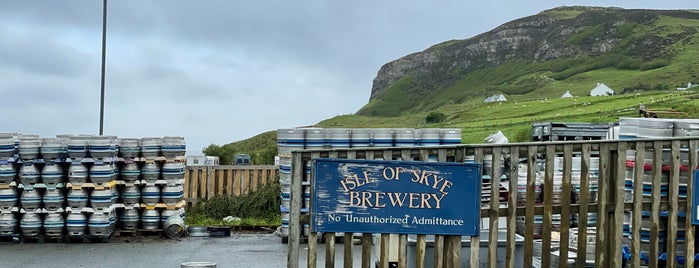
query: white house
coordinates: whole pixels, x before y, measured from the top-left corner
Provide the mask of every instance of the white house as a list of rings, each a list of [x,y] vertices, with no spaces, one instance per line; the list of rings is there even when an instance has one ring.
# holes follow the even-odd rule
[[[570,92],[568,89],[561,97],[562,98],[569,98],[574,97]]]
[[[597,83],[597,86],[590,91],[590,96],[609,96],[614,95],[614,91],[603,83]]]
[[[215,156],[195,155],[187,155],[186,158],[186,165],[189,166],[210,166],[219,165],[219,157]]]
[[[682,87],[677,87],[676,89],[680,91],[683,91],[697,86],[698,85],[694,85],[690,82],[689,82],[686,88]]]
[[[498,102],[502,102],[507,101],[506,97],[502,94],[498,94],[500,95],[493,95],[489,97],[487,97],[484,101],[485,103]]]

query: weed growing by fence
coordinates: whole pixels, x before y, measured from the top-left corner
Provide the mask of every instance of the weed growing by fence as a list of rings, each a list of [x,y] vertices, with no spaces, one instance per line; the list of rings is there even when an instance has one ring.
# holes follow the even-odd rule
[[[234,196],[226,195],[216,196],[200,202],[196,204],[187,211],[187,223],[193,225],[231,225],[223,223],[223,218],[227,216],[232,216],[242,218],[240,225],[280,225],[280,193],[281,191],[279,183],[270,183],[259,188],[255,191],[241,196]]]

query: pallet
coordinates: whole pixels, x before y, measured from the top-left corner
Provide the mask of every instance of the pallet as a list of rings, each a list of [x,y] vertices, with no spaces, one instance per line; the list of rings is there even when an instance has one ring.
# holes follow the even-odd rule
[[[108,189],[112,189],[116,186],[116,181],[112,180],[112,181],[105,183],[90,183],[92,182],[86,183],[73,183],[69,182],[66,184],[66,188],[77,190],[79,190],[85,188],[100,190]]]
[[[64,236],[47,236],[42,235],[38,236],[22,236],[20,239],[20,243],[63,243],[65,238]]]
[[[104,236],[84,235],[80,235],[76,236],[66,236],[64,240],[65,243],[106,243],[110,242],[111,237],[109,236]]]
[[[145,229],[133,229],[131,230],[116,230],[112,233],[112,237],[132,237],[136,238],[149,237],[165,237],[165,233],[163,229],[155,229],[151,230]]]
[[[0,243],[19,243],[20,241],[20,235],[18,234],[0,234]]]

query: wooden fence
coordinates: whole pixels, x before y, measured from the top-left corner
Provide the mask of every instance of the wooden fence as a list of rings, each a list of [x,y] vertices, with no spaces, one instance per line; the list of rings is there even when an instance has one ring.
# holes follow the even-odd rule
[[[658,140],[633,140],[492,144],[430,147],[373,148],[337,150],[310,150],[294,152],[292,158],[291,202],[288,245],[288,267],[299,267],[301,225],[309,223],[309,215],[300,213],[304,164],[314,158],[371,159],[426,161],[435,157],[441,162],[460,162],[471,161],[487,164],[485,170],[493,179],[505,175],[508,179],[501,182],[505,188],[505,199],[491,198],[489,203],[482,203],[481,218],[491,227],[499,226],[504,219],[504,229],[490,228],[486,237],[434,236],[434,256],[425,256],[427,235],[416,235],[412,267],[427,267],[424,260],[433,260],[432,267],[461,267],[461,255],[462,239],[470,240],[469,267],[531,267],[536,264],[540,267],[551,267],[557,263],[566,266],[569,260],[566,253],[573,248],[570,241],[579,241],[582,246],[588,241],[595,241],[592,245],[576,247],[575,267],[621,267],[625,261],[622,246],[628,247],[630,252],[629,267],[658,267],[660,254],[667,252],[667,267],[678,267],[677,256],[686,256],[684,267],[694,267],[695,227],[690,223],[693,216],[691,210],[693,171],[697,166],[699,142],[698,138],[673,138]],[[400,233],[397,245],[389,245],[389,234],[366,234],[361,237],[361,267],[374,267],[370,250],[374,246],[379,248],[378,267],[389,267],[389,252],[397,250],[397,267],[408,267],[408,236]],[[316,267],[319,233],[310,232],[308,236],[307,267]],[[335,232],[325,235],[325,267],[335,267]],[[498,236],[499,231],[506,232],[505,263],[498,263]],[[352,243],[344,243],[344,267],[353,267]],[[479,258],[481,240],[491,241],[486,248],[487,257],[482,264]],[[490,197],[502,196],[500,187],[489,187]],[[380,244],[372,244],[373,235],[380,235]],[[535,241],[540,247],[540,257],[535,258]],[[596,226],[595,232],[573,232]],[[556,246],[553,235],[555,231],[561,236]],[[550,255],[556,248],[564,254]],[[345,234],[345,241],[351,241],[352,234]],[[515,254],[523,246],[523,256]],[[570,240],[574,234],[578,239]]]
[[[220,195],[231,195],[238,196],[256,191],[261,186],[278,181],[278,166],[270,165],[219,165],[215,166],[186,166],[185,173],[184,197],[188,204],[195,203],[201,199],[205,199]]]

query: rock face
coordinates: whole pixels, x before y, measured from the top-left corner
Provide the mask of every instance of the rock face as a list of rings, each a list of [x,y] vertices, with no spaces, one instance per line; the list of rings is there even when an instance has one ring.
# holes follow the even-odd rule
[[[382,66],[374,80],[370,100],[377,98],[392,85],[404,78],[410,78],[418,94],[426,94],[431,90],[447,87],[474,70],[500,65],[514,59],[542,62],[557,59],[583,56],[594,56],[614,52],[648,61],[660,57],[671,57],[671,54],[661,53],[667,47],[683,39],[696,33],[696,29],[688,28],[672,35],[665,35],[658,32],[639,35],[637,29],[641,26],[651,25],[662,16],[692,19],[699,19],[699,13],[686,11],[650,10],[628,10],[616,8],[563,7],[545,11],[538,14],[509,22],[490,31],[466,40],[454,40],[438,44],[423,51],[405,56]]]

